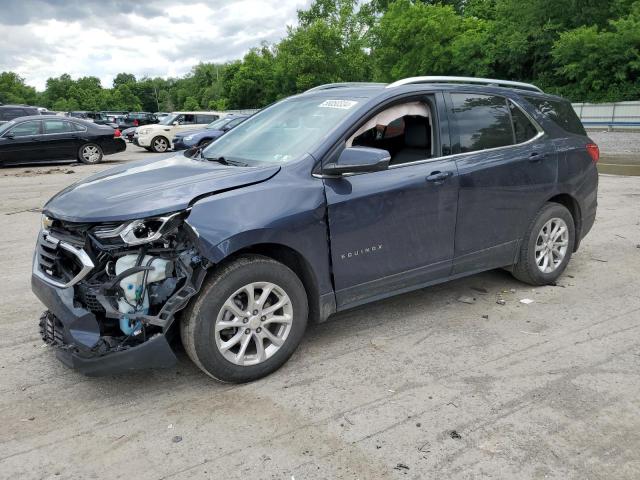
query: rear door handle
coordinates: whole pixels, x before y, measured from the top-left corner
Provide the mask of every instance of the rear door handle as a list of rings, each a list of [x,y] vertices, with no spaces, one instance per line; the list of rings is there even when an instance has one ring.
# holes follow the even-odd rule
[[[452,175],[452,172],[450,171],[443,172],[439,171],[435,171],[430,173],[430,175],[426,177],[426,181],[429,182],[436,183],[440,183],[444,181]]]
[[[545,159],[546,155],[543,153],[534,152],[530,154],[529,159],[530,162],[539,162]]]

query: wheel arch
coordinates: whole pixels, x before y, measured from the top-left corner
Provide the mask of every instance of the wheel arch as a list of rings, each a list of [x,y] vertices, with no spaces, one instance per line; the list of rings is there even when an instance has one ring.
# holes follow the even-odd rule
[[[292,270],[298,277],[301,281],[305,289],[307,296],[309,308],[309,320],[313,323],[323,321],[328,315],[321,299],[319,284],[316,273],[311,265],[305,257],[298,251],[290,246],[280,243],[274,243],[264,242],[243,246],[230,253],[213,268],[215,268],[233,261],[240,256],[248,254],[255,254],[264,256],[270,258],[283,264]],[[335,304],[331,313],[335,310]]]
[[[581,237],[582,219],[581,208],[576,198],[569,194],[565,193],[561,193],[553,196],[546,201],[550,203],[556,203],[562,205],[569,210],[574,221],[575,231],[575,236],[574,253],[578,249]]]

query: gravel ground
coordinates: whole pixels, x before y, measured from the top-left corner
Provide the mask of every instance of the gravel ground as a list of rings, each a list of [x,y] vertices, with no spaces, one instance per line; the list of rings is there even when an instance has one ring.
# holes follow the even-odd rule
[[[640,337],[640,298],[638,276],[640,261],[640,177],[601,176],[598,220],[556,287],[530,288],[503,271],[493,271],[392,298],[339,314],[324,324],[311,326],[298,351],[282,369],[265,379],[245,385],[222,385],[205,376],[181,352],[175,369],[101,378],[86,378],[60,364],[37,336],[37,317],[43,309],[29,289],[31,256],[39,223],[38,208],[59,189],[109,165],[70,167],[74,172],[8,169],[0,177],[0,281],[4,288],[0,301],[0,478],[248,479],[480,479],[598,479],[637,480],[640,476]],[[458,301],[463,296],[476,298],[471,304]],[[527,306],[518,301],[526,298],[535,300]],[[496,303],[497,297],[506,299],[504,307]]]
[[[589,131],[588,134],[598,145],[602,153],[607,154],[617,154],[640,153],[640,132],[625,132]]]

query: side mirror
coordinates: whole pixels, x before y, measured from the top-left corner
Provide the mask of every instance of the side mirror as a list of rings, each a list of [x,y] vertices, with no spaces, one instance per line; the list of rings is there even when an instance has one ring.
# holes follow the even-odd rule
[[[4,137],[8,139],[12,139],[16,136],[13,135],[15,134],[10,132],[8,133],[4,136]]]
[[[181,124],[180,123],[179,121],[175,121],[171,124],[173,124],[173,126],[177,126]]]
[[[355,173],[374,172],[387,170],[391,157],[388,151],[380,149],[365,147],[350,147],[343,150],[336,162],[327,164],[323,167],[322,172],[327,175],[340,175],[348,173]]]

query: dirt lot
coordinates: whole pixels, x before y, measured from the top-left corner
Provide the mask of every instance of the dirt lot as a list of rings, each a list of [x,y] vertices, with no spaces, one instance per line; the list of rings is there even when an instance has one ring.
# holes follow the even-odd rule
[[[237,478],[310,479],[320,478],[507,479],[640,479],[640,288],[640,177],[602,176],[598,221],[557,286],[531,289],[499,270],[407,294],[338,315],[326,323],[310,327],[301,347],[284,368],[266,379],[242,386],[222,385],[201,374],[181,352],[179,366],[170,370],[96,379],[84,377],[62,366],[38,337],[36,322],[42,307],[29,290],[30,262],[39,222],[38,208],[57,190],[109,164],[92,167],[74,166],[44,174],[34,172],[59,167],[17,168],[0,170],[0,277],[4,291],[0,301],[0,478],[116,478],[139,479]],[[143,158],[150,154],[137,150],[121,156]],[[473,304],[459,302],[461,295],[477,298]],[[527,306],[519,301],[525,297],[535,301]],[[503,307],[495,302],[500,297],[507,301]]]

